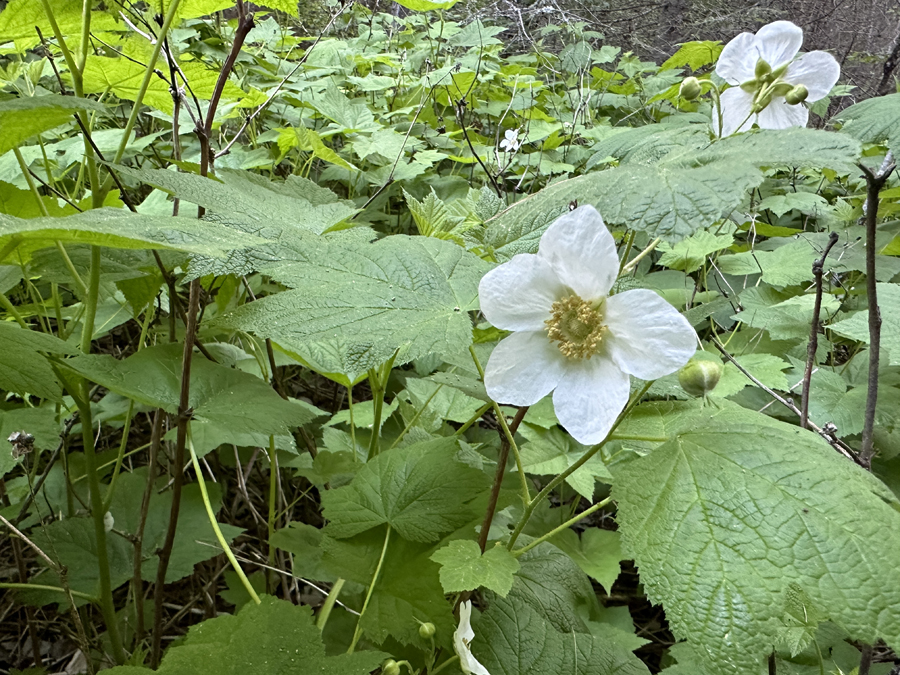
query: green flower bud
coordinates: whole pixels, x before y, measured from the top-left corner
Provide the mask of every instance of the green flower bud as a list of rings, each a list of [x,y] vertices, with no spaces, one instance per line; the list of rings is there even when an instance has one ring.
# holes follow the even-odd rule
[[[434,624],[429,622],[425,622],[427,623],[420,624],[418,631],[420,636],[424,639],[428,639],[434,636],[436,631],[436,628]]]
[[[785,94],[785,101],[791,105],[796,105],[806,100],[809,94],[808,89],[802,84],[794,87]]]
[[[387,659],[382,665],[382,675],[400,675],[401,671],[401,667],[396,661],[392,659]]]
[[[693,359],[678,372],[679,383],[688,394],[698,397],[706,395],[715,388],[723,372],[723,367],[720,362],[714,361]]]
[[[755,75],[756,79],[761,80],[766,78],[772,71],[771,67],[764,59],[758,59],[755,69]]]
[[[702,92],[702,87],[700,81],[695,77],[687,77],[682,83],[679,90],[679,95],[687,101],[692,101],[697,99]]]

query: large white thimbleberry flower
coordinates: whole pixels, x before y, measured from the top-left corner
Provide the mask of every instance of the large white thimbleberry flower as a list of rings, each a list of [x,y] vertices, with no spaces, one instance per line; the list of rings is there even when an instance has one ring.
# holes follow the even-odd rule
[[[467,675],[490,675],[489,671],[474,657],[470,650],[470,645],[475,635],[470,623],[471,617],[471,602],[467,600],[459,605],[460,620],[459,625],[453,636],[455,650],[460,660],[460,669]]]
[[[629,374],[650,381],[676,371],[694,355],[697,345],[697,334],[681,314],[652,290],[636,289],[608,296],[620,270],[615,244],[599,213],[591,206],[582,206],[555,220],[542,236],[537,254],[520,254],[487,273],[479,284],[481,311],[495,327],[514,332],[496,345],[485,371],[486,392],[498,403],[522,406],[534,404],[552,391],[554,408],[559,421],[578,442],[592,444],[602,441],[629,400]]]
[[[788,21],[776,21],[761,28],[756,34],[742,33],[729,42],[723,49],[716,66],[716,73],[733,86],[721,94],[722,136],[749,129],[754,122],[761,128],[774,129],[807,126],[808,110],[802,105],[803,101],[814,102],[825,97],[836,83],[840,74],[840,67],[833,56],[823,51],[814,51],[796,57],[803,42],[803,29]],[[717,132],[719,124],[717,112],[713,111],[713,125]]]

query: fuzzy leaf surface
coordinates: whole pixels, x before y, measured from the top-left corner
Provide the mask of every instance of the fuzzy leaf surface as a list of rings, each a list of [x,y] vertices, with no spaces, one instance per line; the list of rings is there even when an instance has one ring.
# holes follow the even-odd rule
[[[650,600],[663,604],[676,636],[686,638],[707,654],[713,671],[756,674],[782,629],[783,602],[793,583],[805,591],[825,616],[849,629],[852,638],[870,642],[882,637],[890,644],[900,644],[900,568],[872,562],[900,557],[900,502],[878,479],[845,460],[814,434],[731,405],[698,413],[695,406],[669,419],[670,439],[648,455],[615,467],[613,494],[619,506],[618,519],[625,552],[636,559]]]
[[[363,466],[349,485],[323,494],[324,517],[330,521],[329,531],[332,536],[340,538],[350,537],[383,524],[389,524],[401,536],[412,541],[432,542],[466,522],[475,515],[468,502],[482,491],[487,480],[483,473],[455,460],[457,445],[455,438],[441,438],[383,452]]]

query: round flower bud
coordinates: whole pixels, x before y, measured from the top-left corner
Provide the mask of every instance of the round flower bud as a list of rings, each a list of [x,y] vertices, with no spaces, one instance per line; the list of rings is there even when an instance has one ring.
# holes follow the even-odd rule
[[[429,622],[420,624],[418,631],[420,636],[424,639],[428,639],[434,636],[436,631],[436,628],[434,624]]]
[[[695,77],[687,77],[682,83],[679,90],[679,95],[687,101],[692,101],[698,98],[702,92],[701,82]]]
[[[698,397],[706,395],[715,388],[723,372],[723,366],[719,361],[697,360],[693,359],[678,372],[679,383],[688,394]]]
[[[393,659],[387,659],[382,665],[382,675],[400,675],[401,671],[400,665]]]
[[[803,85],[801,84],[794,87],[788,92],[785,95],[785,101],[791,105],[796,105],[806,100],[809,94],[808,89]]]
[[[761,80],[763,79],[772,72],[771,66],[764,60],[760,58],[757,62],[755,68],[755,75],[756,79]]]

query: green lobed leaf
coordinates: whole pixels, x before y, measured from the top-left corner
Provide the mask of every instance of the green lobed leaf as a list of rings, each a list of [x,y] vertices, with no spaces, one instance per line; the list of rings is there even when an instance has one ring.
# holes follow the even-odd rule
[[[266,382],[248,373],[213,363],[197,353],[192,360],[190,402],[193,413],[191,425],[194,442],[198,452],[206,452],[225,442],[243,445],[268,447],[268,435],[288,433],[292,428],[306,424],[322,413],[309,404],[282,399]],[[180,396],[180,383],[182,348],[179,344],[166,344],[144,349],[121,361],[109,355],[84,355],[67,361],[66,365],[90,380],[140,403],[161,408],[171,413],[177,413]]]
[[[291,251],[291,258],[263,267],[263,271],[292,289],[259,299],[217,319],[213,324],[219,328],[242,330],[273,339],[289,351],[300,350],[300,355],[314,349],[331,353],[330,364],[347,369],[342,373],[352,379],[396,355],[398,364],[435,352],[457,351],[471,342],[471,324],[467,312],[476,306],[477,285],[489,265],[453,243],[427,238],[396,235],[372,243],[322,238],[311,240],[303,250]]]
[[[519,569],[519,562],[504,546],[499,543],[482,553],[478,544],[471,540],[454,540],[431,555],[431,559],[441,565],[440,580],[445,593],[452,593],[475,590],[483,586],[503,597],[507,596],[514,582],[514,575]]]
[[[900,365],[900,284],[894,284],[878,283],[877,288],[877,299],[882,320],[881,333],[881,348],[889,352],[889,365]],[[862,310],[843,320],[829,325],[828,329],[842,336],[868,344],[869,343],[868,310]]]
[[[329,529],[331,536],[342,538],[350,537],[383,524],[389,524],[400,536],[412,541],[432,542],[466,522],[475,515],[468,502],[485,489],[487,480],[484,474],[455,460],[457,442],[454,437],[441,438],[383,452],[363,466],[348,486],[325,492],[322,496],[324,517],[330,522]]]
[[[0,389],[24,396],[28,394],[55,401],[61,401],[62,389],[52,368],[41,352],[53,354],[70,354],[77,353],[75,349],[55,336],[32,330],[24,330],[12,322],[0,322]]]
[[[898,131],[900,127],[900,94],[896,93],[889,95],[871,98],[851,106],[843,110],[836,116],[835,120],[843,123],[841,132],[847,134],[860,141],[874,143],[888,142],[892,149],[897,150],[897,143],[900,138]]]
[[[215,672],[220,675],[295,675],[299,673],[315,673],[319,675],[369,675],[388,655],[377,651],[363,651],[333,656],[326,655],[320,631],[313,622],[311,609],[265,595],[260,604],[248,603],[235,615],[221,615],[191,627],[185,639],[167,651],[158,672],[162,675],[192,675]],[[110,675],[137,675],[146,669],[119,666],[108,671]]]
[[[495,600],[490,606],[474,623],[475,636],[471,648],[475,656],[492,675],[544,675],[550,673],[562,673],[574,675],[645,675],[649,672],[633,653],[598,631],[593,633],[577,632],[559,632],[530,606],[508,600]]]
[[[87,99],[51,94],[26,98],[17,98],[0,102],[0,155],[20,145],[31,137],[67,123],[74,123],[73,115],[79,111],[102,112],[107,108],[96,102]],[[4,19],[16,11],[11,9],[0,13],[0,42],[2,42]],[[34,24],[29,29],[34,36]],[[20,0],[16,4],[25,4]]]
[[[615,466],[613,494],[619,506],[618,520],[625,552],[636,560],[650,600],[662,603],[676,636],[686,638],[705,656],[714,672],[758,673],[783,627],[781,601],[793,583],[803,589],[826,616],[847,628],[855,639],[870,642],[882,637],[890,644],[900,643],[900,568],[870,562],[900,557],[900,503],[880,481],[842,457],[812,433],[738,407],[727,406],[689,415],[673,426],[670,439],[647,456]]]
[[[585,573],[602,585],[609,595],[613,584],[620,574],[620,562],[626,559],[621,549],[619,532],[591,527],[583,531],[580,536],[572,529],[563,530],[548,541],[559,548],[572,558]]]
[[[18,246],[8,252],[4,260],[19,262],[20,257],[25,260],[36,250],[56,246],[57,242],[87,244],[126,249],[170,249],[221,257],[228,251],[266,243],[263,239],[210,222],[181,217],[141,215],[114,208],[100,208],[62,218],[50,217],[22,219],[0,214],[0,250],[19,242]]]
[[[660,65],[660,70],[688,66],[692,71],[696,71],[704,66],[715,63],[724,47],[720,41],[692,41],[681,44],[676,52]]]

